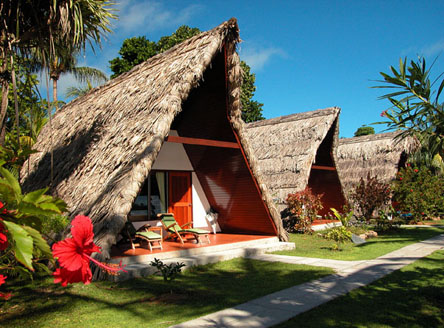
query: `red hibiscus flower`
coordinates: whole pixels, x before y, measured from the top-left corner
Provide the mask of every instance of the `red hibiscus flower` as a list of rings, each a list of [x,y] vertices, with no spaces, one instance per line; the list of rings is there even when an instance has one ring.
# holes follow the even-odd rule
[[[7,214],[7,209],[6,209],[4,204],[0,201],[0,213],[3,214]]]
[[[53,256],[58,260],[60,267],[53,274],[55,278],[54,283],[61,283],[63,287],[69,283],[82,282],[85,284],[90,284],[92,277],[92,273],[90,267],[90,260],[109,273],[115,274],[124,268],[120,265],[117,267],[112,267],[93,259],[90,255],[95,252],[100,252],[100,248],[93,242],[94,233],[92,224],[90,218],[80,215],[73,218],[71,232],[73,238],[68,238],[53,245]]]
[[[2,298],[6,300],[8,300],[12,295],[11,293],[7,293],[5,294],[0,292],[0,298]],[[7,277],[7,276],[0,275],[0,285],[4,284]]]
[[[4,231],[6,231],[3,224],[0,218],[0,251],[1,251],[5,250],[8,246],[9,245],[7,237],[3,232]]]

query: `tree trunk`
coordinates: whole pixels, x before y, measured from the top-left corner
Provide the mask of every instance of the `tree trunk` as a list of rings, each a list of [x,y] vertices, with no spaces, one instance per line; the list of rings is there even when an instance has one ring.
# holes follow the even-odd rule
[[[0,71],[2,77],[1,81],[2,91],[2,96],[0,112],[0,145],[2,146],[4,145],[4,141],[6,129],[7,108],[8,106],[9,83],[9,80],[5,77],[7,70],[7,57],[4,49],[1,57],[3,62]]]
[[[20,139],[19,118],[18,100],[17,91],[17,87],[16,80],[14,62],[12,54],[10,58],[11,66],[11,74],[13,86],[14,99],[15,115],[16,132],[18,149],[20,149]],[[20,179],[20,170],[19,172],[19,181]]]
[[[8,104],[9,84],[7,80],[2,80],[2,97],[0,115],[0,146],[3,146],[5,137],[6,127],[7,110]]]
[[[53,77],[52,76],[53,84],[53,101],[55,106],[55,110],[58,111],[58,104],[57,89],[57,85],[58,79]]]
[[[49,82],[49,71],[46,75],[46,83],[47,95],[48,111],[50,132],[50,145],[51,149],[50,154],[50,188],[52,188],[53,184],[53,175],[54,177],[53,170],[53,143],[52,122],[52,106],[50,101]]]

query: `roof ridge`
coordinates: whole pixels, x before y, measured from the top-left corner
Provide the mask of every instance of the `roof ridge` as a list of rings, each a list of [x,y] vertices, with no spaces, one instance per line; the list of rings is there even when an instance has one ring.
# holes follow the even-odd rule
[[[252,128],[269,125],[273,125],[281,123],[297,121],[317,117],[331,115],[339,115],[340,108],[336,106],[331,107],[298,113],[276,117],[274,118],[247,123],[246,126],[248,128]]]

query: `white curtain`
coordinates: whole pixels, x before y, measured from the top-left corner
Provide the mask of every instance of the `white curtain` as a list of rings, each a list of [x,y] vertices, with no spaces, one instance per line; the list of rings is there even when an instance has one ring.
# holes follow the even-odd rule
[[[156,172],[155,175],[156,175],[156,179],[160,195],[160,199],[161,211],[162,213],[166,213],[166,201],[165,182],[165,173],[163,172]]]

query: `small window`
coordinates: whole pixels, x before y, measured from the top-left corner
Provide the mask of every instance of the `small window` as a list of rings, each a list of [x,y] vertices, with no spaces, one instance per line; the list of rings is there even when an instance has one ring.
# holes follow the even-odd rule
[[[159,171],[150,172],[150,175],[144,183],[135,200],[129,215],[131,221],[140,221],[155,220],[158,213],[163,213],[167,212],[167,206],[168,184],[166,183],[167,179],[167,172]]]
[[[155,219],[158,214],[167,212],[167,196],[166,198],[167,193],[166,172],[154,172],[150,174],[150,183],[149,181],[150,187],[150,215],[151,219]]]

